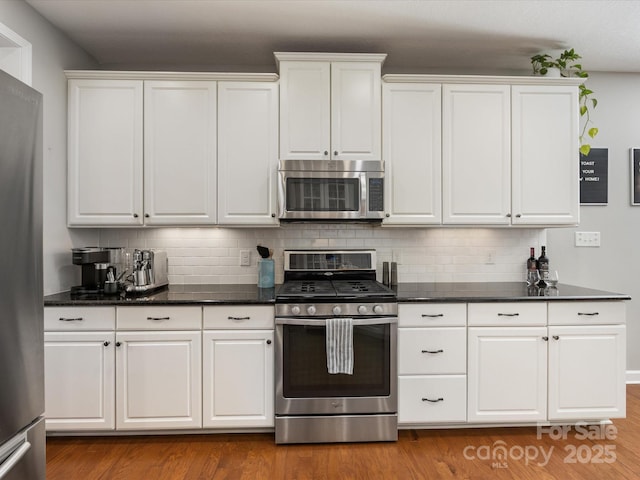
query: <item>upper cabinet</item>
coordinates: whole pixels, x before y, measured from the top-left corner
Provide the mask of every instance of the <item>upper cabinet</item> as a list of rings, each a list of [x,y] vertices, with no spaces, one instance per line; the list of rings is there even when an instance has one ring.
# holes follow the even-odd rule
[[[68,84],[68,224],[72,226],[95,225],[114,225],[133,226],[142,225],[143,125],[143,82],[138,80],[87,79],[71,79]]]
[[[531,77],[499,77],[412,75],[386,75],[384,88],[383,135],[387,196],[385,224],[426,224],[441,223],[447,225],[543,226],[575,225],[579,222],[578,85],[583,79]],[[435,97],[428,101],[423,89],[442,92],[440,106]],[[435,197],[441,193],[441,211]],[[441,184],[436,172],[441,167]]]
[[[216,222],[216,81],[144,81],[144,221],[145,225],[211,224]]]
[[[381,66],[386,54],[340,54],[276,53],[280,75],[280,160],[381,160]]]
[[[217,223],[219,201],[221,223],[274,224],[277,146],[277,76],[272,74],[215,74],[128,72],[67,72],[69,79],[68,226],[118,226],[213,225]],[[218,82],[222,107],[218,109]],[[223,179],[218,187],[218,169]]]
[[[218,223],[222,225],[278,225],[278,220],[276,213],[277,204],[278,94],[278,84],[271,82],[219,82],[218,89],[218,200]]]

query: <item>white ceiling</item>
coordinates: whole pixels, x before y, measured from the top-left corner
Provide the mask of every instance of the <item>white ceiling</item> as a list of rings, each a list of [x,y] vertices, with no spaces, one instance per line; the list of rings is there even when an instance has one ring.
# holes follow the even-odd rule
[[[583,58],[583,67],[589,71],[640,72],[640,0],[255,0],[25,0],[94,57],[105,69],[215,70],[275,72],[274,51],[310,51],[388,53],[383,69],[385,73],[427,72],[448,73],[523,73],[530,68],[529,57],[542,51],[555,53],[572,46]]]

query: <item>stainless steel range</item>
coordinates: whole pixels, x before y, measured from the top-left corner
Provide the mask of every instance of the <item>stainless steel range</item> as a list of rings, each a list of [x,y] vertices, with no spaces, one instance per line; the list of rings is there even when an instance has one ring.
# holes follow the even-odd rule
[[[397,304],[395,292],[376,281],[376,252],[372,250],[320,250],[302,251],[285,251],[285,281],[276,296],[276,443],[360,442],[365,441],[397,441],[397,367],[396,362]]]

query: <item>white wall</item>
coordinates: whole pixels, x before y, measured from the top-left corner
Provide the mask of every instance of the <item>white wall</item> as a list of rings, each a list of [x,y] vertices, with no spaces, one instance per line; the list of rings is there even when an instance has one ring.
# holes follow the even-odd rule
[[[591,143],[592,147],[608,148],[608,206],[581,206],[581,222],[578,228],[548,230],[549,257],[553,266],[559,270],[561,281],[583,286],[629,294],[633,300],[627,304],[628,345],[627,370],[640,371],[640,275],[640,257],[636,251],[640,237],[640,206],[631,206],[629,147],[640,148],[640,74],[594,73],[587,82],[599,102],[592,115],[593,124],[600,129],[598,136]],[[575,247],[574,235],[576,231],[601,231],[601,247]]]
[[[87,53],[80,49],[23,1],[14,1],[0,0],[0,22],[32,44],[33,65],[32,70],[32,86],[43,94],[44,192],[44,294],[57,292],[68,288],[76,276],[76,269],[70,263],[72,245],[97,244],[98,235],[96,231],[67,230],[66,225],[66,142],[67,82],[63,70],[68,69],[85,69],[97,68],[97,64]]]

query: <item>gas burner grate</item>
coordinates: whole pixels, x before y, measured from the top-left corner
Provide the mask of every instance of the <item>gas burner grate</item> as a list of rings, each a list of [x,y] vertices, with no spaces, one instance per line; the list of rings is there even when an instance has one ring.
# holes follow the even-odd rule
[[[347,288],[346,289],[351,291],[354,292],[363,293],[370,292],[371,290],[370,286],[361,282],[362,281],[349,281],[345,282]]]
[[[300,292],[303,293],[315,293],[316,291],[316,283],[314,282],[303,282],[300,286]]]

